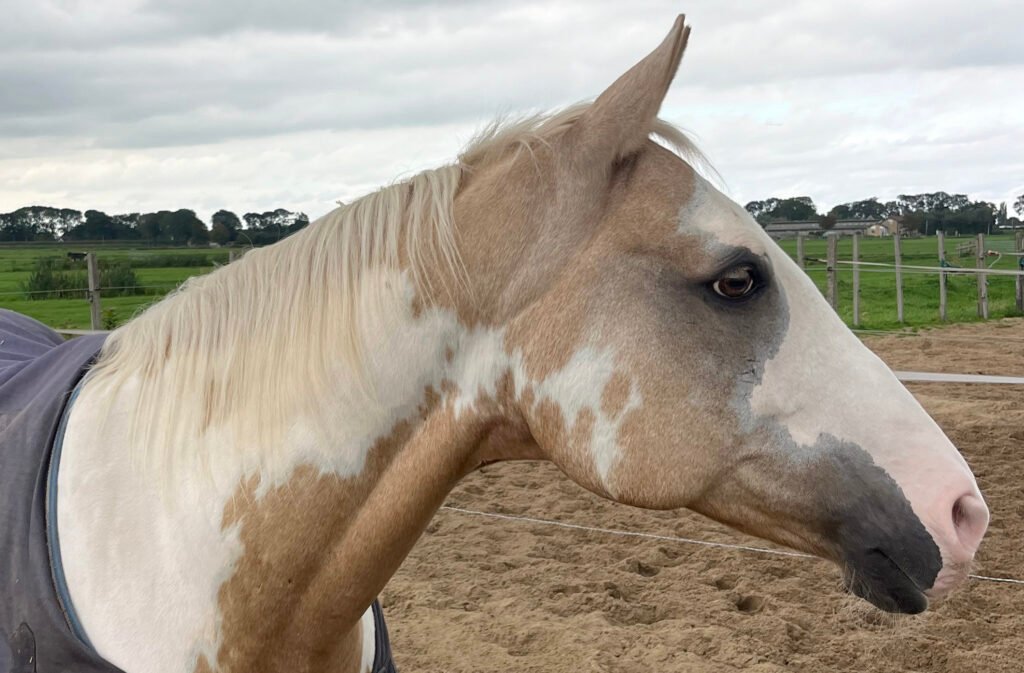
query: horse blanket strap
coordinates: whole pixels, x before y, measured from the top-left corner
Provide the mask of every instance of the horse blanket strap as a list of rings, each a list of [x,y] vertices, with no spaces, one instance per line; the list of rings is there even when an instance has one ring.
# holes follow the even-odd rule
[[[14,312],[0,309],[0,673],[116,673],[120,670],[104,661],[91,647],[73,632],[58,592],[56,578],[62,575],[47,538],[56,513],[46,506],[51,453],[68,397],[103,344],[103,336],[91,335],[65,342],[60,336],[42,324]]]
[[[372,606],[375,626],[375,655],[372,673],[398,673],[393,660],[387,629],[379,601],[375,601]]]

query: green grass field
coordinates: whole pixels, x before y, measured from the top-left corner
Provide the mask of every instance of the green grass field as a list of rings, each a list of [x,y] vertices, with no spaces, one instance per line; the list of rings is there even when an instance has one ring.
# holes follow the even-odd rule
[[[113,319],[119,323],[128,320],[138,311],[159,299],[190,276],[209,272],[218,264],[226,263],[228,251],[221,249],[135,247],[129,244],[94,247],[71,244],[41,244],[0,247],[0,307],[24,313],[52,326],[60,328],[89,328],[89,304],[84,299],[28,299],[22,290],[22,285],[27,279],[37,260],[43,257],[64,257],[68,251],[82,251],[93,250],[102,260],[127,262],[132,265],[139,283],[146,291],[145,295],[114,297],[103,297],[101,303],[103,311],[111,311]],[[173,266],[175,258],[188,261],[189,266]],[[206,258],[202,266],[193,265],[202,260],[196,258]],[[152,266],[155,261],[168,266]]]
[[[861,267],[861,327],[868,329],[892,329],[902,327],[897,318],[896,279],[892,269],[877,267]],[[905,270],[903,276],[905,326],[923,326],[939,324],[939,279],[936,273]],[[977,278],[973,275],[948,275],[948,322],[977,321]],[[994,318],[1020,316],[1015,304],[1015,278],[1008,276],[988,276],[989,317]],[[937,237],[902,239],[901,244],[903,265],[938,267]],[[824,263],[810,260],[823,260],[827,254],[827,242],[823,239],[808,239],[805,243],[808,273],[823,293],[826,289],[827,276]],[[892,264],[894,260],[894,244],[891,238],[861,239],[860,256],[861,261]],[[839,313],[847,324],[852,324],[852,266],[839,264]],[[959,245],[976,239],[972,238],[947,238],[945,245],[947,261],[956,266],[975,268],[974,256],[960,258],[956,253]],[[1011,234],[986,237],[985,249],[1008,253],[1014,250],[1014,238]],[[1001,258],[986,258],[993,269],[1018,270],[1018,258],[1005,253]],[[837,259],[852,260],[852,239],[845,237],[839,240]],[[782,248],[795,259],[797,244],[795,239],[781,241]]]
[[[118,323],[123,322],[191,276],[207,272],[226,262],[228,253],[224,249],[158,248],[111,244],[95,248],[98,257],[112,261],[126,261],[133,265],[139,284],[146,287],[147,294],[123,297],[103,297],[102,305]],[[70,250],[78,251],[88,249],[70,244],[40,244],[36,245],[0,247],[0,306],[30,315],[51,326],[65,328],[89,328],[89,306],[84,299],[27,299],[21,287],[40,257],[62,257]],[[890,269],[874,270],[867,266],[861,272],[861,327],[867,329],[892,329],[902,327],[897,320],[895,278]],[[906,271],[903,278],[905,302],[905,326],[915,327],[939,324],[938,275]],[[949,277],[949,322],[978,321],[976,307],[977,285],[974,276]],[[1014,277],[992,277],[988,279],[990,318],[1021,315],[1016,309]],[[902,240],[903,261],[905,265],[936,266],[938,261],[936,237]],[[825,259],[827,245],[825,239],[807,239],[805,247],[808,273],[824,293],[826,281],[825,264],[810,260]],[[892,239],[862,239],[860,256],[863,261],[890,263],[894,260]],[[839,313],[848,324],[852,322],[852,267],[840,265],[839,282]],[[973,239],[951,238],[946,241],[947,259],[958,266],[974,267],[974,257],[958,258],[956,246]],[[986,248],[1003,252],[1012,252],[1013,236],[992,236],[987,239]],[[992,268],[1011,270],[1018,268],[1016,256],[1004,255]],[[844,238],[839,241],[839,260],[852,258],[852,239]],[[791,238],[780,243],[785,251],[796,258],[796,240]],[[190,265],[174,266],[175,258]]]

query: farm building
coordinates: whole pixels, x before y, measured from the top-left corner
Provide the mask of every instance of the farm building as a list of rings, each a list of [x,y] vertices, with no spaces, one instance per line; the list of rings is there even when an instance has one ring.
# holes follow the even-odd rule
[[[837,235],[847,236],[857,232],[869,235],[868,230],[873,227],[882,226],[882,223],[866,220],[838,220],[830,230],[822,229],[818,221],[814,220],[807,221],[779,222],[773,222],[766,225],[765,230],[772,238],[779,239],[792,238],[802,234],[808,236],[819,237],[831,232]]]
[[[765,225],[764,229],[772,238],[777,239],[793,238],[800,234],[811,236],[821,236],[824,232],[817,221],[786,221],[782,222],[773,222]]]
[[[897,231],[899,226],[899,222],[896,218],[890,217],[873,224],[872,224],[864,230],[865,236],[878,237],[885,237],[894,235]]]

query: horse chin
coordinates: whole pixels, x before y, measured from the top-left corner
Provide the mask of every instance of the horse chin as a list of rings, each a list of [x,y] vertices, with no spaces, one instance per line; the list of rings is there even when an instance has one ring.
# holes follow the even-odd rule
[[[929,600],[925,593],[911,577],[905,572],[887,555],[878,548],[862,553],[855,563],[849,561],[845,564],[844,583],[847,590],[885,612],[904,614],[918,614],[923,612],[929,607]]]

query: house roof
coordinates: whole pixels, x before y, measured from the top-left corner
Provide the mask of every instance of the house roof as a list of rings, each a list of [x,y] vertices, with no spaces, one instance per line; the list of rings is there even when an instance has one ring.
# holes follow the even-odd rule
[[[766,225],[764,229],[768,233],[788,233],[817,232],[824,231],[817,220],[810,220],[806,221],[788,221],[772,222]],[[880,224],[880,220],[847,219],[837,221],[831,230],[836,231],[852,231],[863,230],[874,224]]]
[[[793,222],[787,221],[782,222],[774,222],[767,224],[764,228],[767,233],[779,232],[796,232],[819,231],[820,227],[818,221],[797,221]]]

